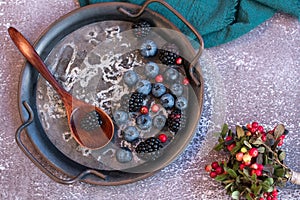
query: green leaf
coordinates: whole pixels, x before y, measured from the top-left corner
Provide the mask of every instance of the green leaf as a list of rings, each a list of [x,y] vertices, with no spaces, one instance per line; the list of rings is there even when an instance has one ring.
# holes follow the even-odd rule
[[[236,184],[239,184],[241,182],[240,177],[241,176],[237,176],[237,178],[235,180]]]
[[[215,179],[216,181],[220,181],[221,182],[228,178],[228,175],[226,174],[221,174],[223,175],[218,175]]]
[[[255,183],[257,179],[257,176],[254,172],[254,174],[252,174],[251,178]]]
[[[226,124],[224,124],[222,128],[221,135],[222,138],[226,138],[225,137],[228,131],[228,125]]]
[[[256,160],[256,163],[261,164],[263,164],[263,154],[259,153]]]
[[[225,190],[226,190],[230,189],[228,188],[234,183],[232,182],[230,183],[225,186]]]
[[[254,192],[256,195],[260,194],[262,190],[262,186],[260,185],[259,185]]]
[[[249,172],[250,171],[244,168],[243,171],[244,174],[249,177],[250,176]]]
[[[236,142],[236,146],[234,147],[230,153],[232,154],[230,155],[235,155],[239,150],[240,152],[241,146],[242,148],[242,143],[240,142]]]
[[[284,168],[277,168],[279,169],[275,169],[274,174],[276,176],[280,177],[284,177],[285,173],[285,172]]]
[[[268,192],[272,192],[274,189],[274,187],[272,186],[266,191]]]
[[[220,143],[214,146],[214,150],[219,151],[223,149],[224,147],[224,142]]]
[[[257,138],[252,144],[256,145],[260,145],[263,144],[263,140],[262,142],[261,138]]]
[[[244,143],[250,150],[252,147],[250,143],[246,140],[245,139]]]
[[[286,152],[282,151],[279,155],[279,157],[278,157],[280,161],[281,161],[285,160],[286,156]]]
[[[240,195],[240,192],[238,191],[234,191],[234,193],[233,191],[231,195],[232,199],[238,200]]]
[[[232,169],[235,171],[237,171],[239,169],[240,163],[238,162],[234,162]]]
[[[244,130],[242,129],[243,128],[237,125],[236,128],[236,130],[238,138],[240,138],[244,136],[245,134]]]
[[[272,146],[273,146],[275,142],[275,139],[273,135],[269,134],[267,134],[267,139],[265,143],[267,144],[265,145]]]
[[[271,186],[269,182],[268,181],[264,181],[261,185],[262,186],[262,190],[266,192],[269,190]]]
[[[227,171],[229,175],[233,178],[236,178],[237,176],[236,172],[234,170],[230,169],[227,170]]]
[[[267,165],[264,165],[263,171],[269,173],[271,175],[275,174],[274,173],[274,169],[273,165],[269,164],[265,164]]]
[[[283,124],[278,124],[280,125],[277,125],[274,131],[274,135],[275,139],[278,139],[284,132],[285,128]]]
[[[273,185],[274,181],[274,179],[270,177],[269,177],[264,181],[269,182],[270,185]]]
[[[249,200],[253,200],[253,199],[250,194],[251,193],[247,193],[245,196],[246,199]]]
[[[262,146],[257,149],[259,153],[264,153],[265,151],[265,147]]]
[[[261,190],[262,190],[262,186],[260,185],[257,186],[255,182],[253,185],[252,183],[251,189],[256,196],[259,194],[260,194]]]
[[[268,157],[265,153],[264,155],[264,159],[263,157],[264,161],[263,161],[265,165],[269,164],[268,161]]]

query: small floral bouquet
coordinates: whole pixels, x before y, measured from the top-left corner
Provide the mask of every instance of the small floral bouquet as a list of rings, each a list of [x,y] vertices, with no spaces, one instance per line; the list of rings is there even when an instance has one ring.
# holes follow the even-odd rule
[[[246,126],[236,126],[235,132],[228,128],[228,124],[224,124],[217,145],[213,148],[218,151],[224,150],[229,153],[229,157],[228,161],[216,162],[206,165],[205,170],[210,173],[210,177],[222,183],[227,191],[233,199],[262,200],[276,200],[278,195],[277,186],[282,187],[289,181],[295,184],[300,184],[300,174],[292,171],[284,163],[286,152],[280,149],[288,132],[282,124],[277,125],[273,130],[265,131],[263,126],[260,126],[256,121],[251,124],[247,124]]]

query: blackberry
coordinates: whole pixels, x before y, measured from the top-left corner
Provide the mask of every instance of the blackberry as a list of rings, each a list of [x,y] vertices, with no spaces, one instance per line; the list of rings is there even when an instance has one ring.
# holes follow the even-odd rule
[[[164,64],[168,65],[172,65],[176,63],[176,59],[178,58],[179,54],[179,50],[177,46],[175,44],[171,43],[167,43],[160,49],[159,56],[159,60]]]
[[[151,24],[146,21],[140,21],[138,22],[133,24],[132,26],[133,32],[134,30],[134,35],[138,38],[142,38],[147,36],[151,30]]]
[[[161,148],[162,148],[162,145],[160,140],[154,137],[151,137],[147,139],[143,142],[140,142],[136,148],[135,151],[140,154],[141,153],[151,153],[157,151]]]
[[[129,101],[129,112],[136,112],[140,111],[140,110],[143,105],[143,95],[140,93],[133,93],[130,98]]]
[[[170,131],[176,134],[179,130],[181,128],[182,114],[181,110],[177,109],[173,110],[169,115],[167,120],[167,124]]]
[[[80,122],[80,127],[85,130],[88,131],[92,131],[98,128],[102,125],[102,121],[98,112],[94,111],[87,113]]]

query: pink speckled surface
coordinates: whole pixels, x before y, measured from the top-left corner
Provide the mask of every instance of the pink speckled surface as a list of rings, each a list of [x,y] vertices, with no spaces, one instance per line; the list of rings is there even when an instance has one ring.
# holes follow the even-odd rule
[[[18,112],[18,86],[21,69],[24,59],[10,40],[6,30],[10,25],[18,28],[31,41],[35,41],[43,31],[56,19],[77,7],[73,0],[54,0],[50,1],[36,0],[0,0],[0,56],[2,64],[0,70],[0,94],[1,98],[0,127],[0,199],[154,199],[228,199],[224,192],[220,190],[219,184],[208,178],[207,174],[203,169],[206,164],[218,158],[214,151],[204,156],[200,139],[201,134],[197,133],[185,152],[173,163],[161,171],[148,179],[127,185],[111,187],[103,187],[80,183],[69,186],[61,185],[52,181],[30,162],[19,149],[14,139],[14,132],[21,123]],[[209,63],[214,63],[215,68],[224,84],[225,98],[227,105],[224,109],[226,122],[230,124],[245,123],[255,120],[266,125],[274,125],[279,122],[284,123],[291,132],[284,146],[288,153],[287,163],[296,170],[300,171],[300,120],[300,58],[300,24],[298,20],[285,14],[276,14],[275,16],[248,34],[230,43],[206,50],[205,58],[211,57]],[[281,199],[300,199],[300,189],[292,186],[280,192]],[[210,77],[217,73],[204,72],[205,77],[208,82],[217,79]],[[211,92],[215,92],[219,88],[214,88]]]

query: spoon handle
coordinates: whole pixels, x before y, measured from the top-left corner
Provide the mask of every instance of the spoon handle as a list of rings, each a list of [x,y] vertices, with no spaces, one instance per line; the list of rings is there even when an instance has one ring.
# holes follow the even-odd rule
[[[33,47],[28,41],[19,31],[12,27],[11,26],[8,30],[10,36],[12,40],[19,50],[33,67],[47,80],[60,95],[63,98],[70,98],[71,95],[58,83],[40,57]]]

